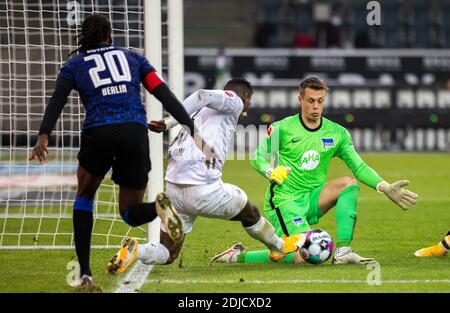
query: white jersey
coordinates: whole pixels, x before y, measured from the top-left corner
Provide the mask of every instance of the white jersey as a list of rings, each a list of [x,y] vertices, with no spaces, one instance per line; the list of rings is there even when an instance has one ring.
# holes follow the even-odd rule
[[[217,181],[221,179],[223,166],[232,136],[233,136],[239,117],[243,109],[243,103],[241,99],[235,92],[227,90],[202,90],[200,89],[188,97],[183,103],[183,105],[188,113],[193,117],[195,126],[206,143],[213,148],[219,161],[216,164],[215,168],[206,168],[205,156],[195,144],[193,139],[186,130],[181,130],[169,146],[168,155],[168,166],[165,180],[175,184],[202,185],[209,184]]]

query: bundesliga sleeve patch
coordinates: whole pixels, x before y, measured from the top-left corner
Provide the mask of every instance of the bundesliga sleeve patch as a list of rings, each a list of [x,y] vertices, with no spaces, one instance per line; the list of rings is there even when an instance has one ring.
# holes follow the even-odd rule
[[[226,89],[225,94],[230,97],[234,97],[232,92],[227,90]]]
[[[334,141],[334,139],[330,138],[322,138],[323,145],[325,149],[331,148],[335,146]]]

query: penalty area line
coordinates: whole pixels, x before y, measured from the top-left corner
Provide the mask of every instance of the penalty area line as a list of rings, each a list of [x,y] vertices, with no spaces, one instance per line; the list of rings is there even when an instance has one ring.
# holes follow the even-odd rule
[[[187,280],[165,279],[150,279],[146,281],[149,283],[182,284],[240,284],[244,283],[251,284],[296,284],[307,283],[340,284],[366,284],[369,283],[365,280],[252,280],[252,279],[240,281],[241,280],[193,280],[185,279]],[[428,279],[421,280],[383,280],[379,282],[382,284],[406,284],[429,283],[439,283],[450,284],[450,279],[436,280],[426,280]]]
[[[125,277],[119,284],[119,286],[115,289],[114,293],[135,293],[139,292],[141,287],[145,283],[147,278],[153,267],[153,265],[144,265],[141,261],[137,261],[130,270]]]

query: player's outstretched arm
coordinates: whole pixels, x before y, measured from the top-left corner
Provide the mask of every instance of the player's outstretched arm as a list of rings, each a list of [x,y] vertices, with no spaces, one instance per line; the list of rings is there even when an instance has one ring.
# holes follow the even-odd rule
[[[36,144],[32,151],[32,152],[28,158],[29,162],[30,161],[34,159],[37,158],[40,163],[47,163],[48,149],[47,151],[48,143],[48,134],[40,134],[38,137],[37,143]]]
[[[57,79],[54,92],[46,108],[40,128],[37,142],[30,155],[28,161],[37,158],[40,163],[47,163],[48,149],[47,151],[49,137],[67,101],[67,98],[73,88],[73,81],[70,79],[63,76],[59,75]]]
[[[337,156],[342,159],[359,181],[374,189],[384,194],[401,208],[406,210],[414,205],[418,199],[418,195],[410,191],[403,188],[409,184],[409,181],[403,180],[390,184],[385,181],[370,167],[363,161],[356,151],[352,142],[351,137],[348,131],[345,130],[343,142],[339,147],[337,152]]]
[[[406,210],[415,205],[418,198],[418,195],[415,193],[403,188],[411,183],[407,180],[401,180],[390,184],[383,180],[378,183],[376,188],[379,192],[383,193],[397,205],[404,210]]]
[[[189,128],[191,136],[194,136],[195,131],[193,122],[183,106],[166,84],[158,75],[152,66],[148,62],[145,58],[143,58],[141,77],[141,81],[146,90],[152,94],[160,101],[163,106],[180,124],[184,125]]]
[[[207,90],[199,89],[188,97],[183,101],[183,106],[189,116],[191,116],[203,108],[208,107],[221,112],[234,112],[233,110],[239,109],[234,106],[232,102],[228,103],[223,100],[225,100],[224,91],[222,90]],[[151,121],[149,124],[149,129],[155,132],[161,132],[169,129],[177,125],[179,121],[175,120],[169,116],[159,121]]]
[[[196,145],[204,154],[206,158],[206,162],[207,168],[215,168],[216,163],[217,161],[217,157],[213,148],[209,146],[199,134],[195,131],[194,140]],[[157,121],[153,120],[149,122],[148,127],[152,132],[160,133],[165,131],[171,128],[171,124],[172,120],[169,116],[165,118]]]
[[[152,94],[162,103],[164,107],[180,124],[188,127],[192,137],[194,134],[194,124],[190,117],[188,113],[183,106],[176,97],[170,90],[166,84],[162,83],[152,91]]]

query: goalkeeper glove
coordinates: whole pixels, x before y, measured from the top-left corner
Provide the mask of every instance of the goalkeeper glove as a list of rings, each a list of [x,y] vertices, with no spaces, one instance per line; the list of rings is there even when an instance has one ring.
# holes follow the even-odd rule
[[[379,182],[376,187],[377,191],[383,193],[402,209],[406,210],[415,205],[418,198],[418,195],[406,189],[401,188],[409,184],[409,180],[401,180],[390,184],[383,180],[383,181]]]
[[[269,168],[266,172],[266,177],[272,182],[274,182],[280,185],[283,183],[291,171],[290,167],[281,166],[277,166],[275,169],[271,168]]]

